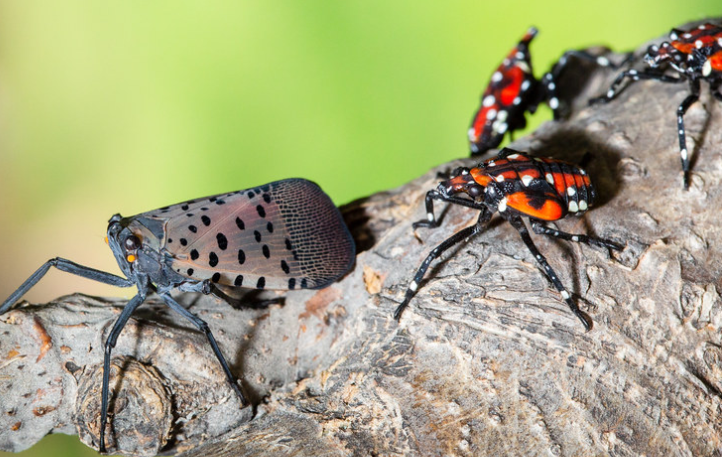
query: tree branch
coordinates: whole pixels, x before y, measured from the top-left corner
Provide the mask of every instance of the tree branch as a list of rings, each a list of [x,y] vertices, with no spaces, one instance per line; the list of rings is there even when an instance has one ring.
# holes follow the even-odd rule
[[[550,284],[513,228],[495,218],[486,231],[450,252],[434,265],[399,324],[391,318],[416,268],[434,245],[477,219],[470,209],[447,206],[440,228],[411,230],[411,222],[424,218],[423,195],[438,182],[437,172],[475,163],[469,159],[442,165],[403,187],[354,202],[343,209],[360,249],[354,270],[327,290],[288,292],[285,305],[262,310],[236,310],[210,297],[181,296],[188,308],[208,322],[227,358],[258,406],[253,420],[251,409],[241,409],[203,335],[153,298],[132,317],[114,352],[109,450],[129,455],[180,454],[184,456],[457,454],[462,455],[538,454],[577,455],[712,455],[722,447],[722,343],[721,339],[722,233],[718,209],[722,207],[722,137],[714,127],[722,124],[722,106],[706,91],[685,117],[689,144],[694,144],[692,185],[683,191],[674,115],[687,86],[637,81],[609,104],[587,108],[585,100],[605,92],[617,72],[572,63],[558,87],[573,87],[571,116],[567,122],[549,122],[511,146],[517,149],[578,162],[587,150],[594,155],[588,168],[601,200],[584,218],[570,218],[557,222],[563,231],[592,234],[627,244],[622,253],[535,236],[536,243],[595,325],[588,334]],[[84,442],[97,448],[103,342],[124,302],[73,295],[46,305],[20,307],[0,317],[0,450],[17,451],[27,448],[49,432],[78,433]]]

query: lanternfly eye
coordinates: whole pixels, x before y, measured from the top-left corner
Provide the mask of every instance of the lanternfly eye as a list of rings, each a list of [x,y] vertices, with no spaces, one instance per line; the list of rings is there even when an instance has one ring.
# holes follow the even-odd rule
[[[470,197],[475,198],[483,194],[483,188],[480,186],[474,185],[472,185],[468,187],[467,192]]]
[[[126,250],[130,251],[138,249],[140,246],[140,241],[137,236],[133,235],[131,235],[125,239],[124,243]]]

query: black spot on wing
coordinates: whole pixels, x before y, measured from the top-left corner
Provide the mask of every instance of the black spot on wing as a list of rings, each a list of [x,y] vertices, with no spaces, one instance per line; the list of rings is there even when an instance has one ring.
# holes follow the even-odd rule
[[[226,237],[223,233],[218,233],[216,236],[218,247],[222,250],[226,250],[228,245],[228,241]]]

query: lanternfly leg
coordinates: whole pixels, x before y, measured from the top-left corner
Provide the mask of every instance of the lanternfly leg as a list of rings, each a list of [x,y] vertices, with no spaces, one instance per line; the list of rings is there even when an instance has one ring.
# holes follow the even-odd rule
[[[432,190],[427,192],[425,199],[425,203],[427,214],[427,220],[423,220],[413,223],[412,227],[415,228],[422,227],[433,228],[437,228],[439,224],[434,214],[434,207],[433,200],[439,200],[483,211],[486,207],[483,202],[477,202],[466,198],[451,196],[445,196],[435,190]]]
[[[686,144],[686,138],[684,122],[684,115],[691,105],[699,99],[700,89],[699,79],[690,79],[690,88],[691,94],[685,98],[678,108],[677,111],[678,135],[680,150],[680,155],[683,171],[684,186],[686,190],[689,188],[689,156]]]
[[[614,81],[606,94],[589,100],[589,104],[605,103],[615,98],[619,92],[618,88],[619,86],[625,78],[629,78],[634,82],[641,80],[655,80],[668,83],[680,83],[686,80],[685,79],[672,77],[667,75],[651,72],[640,71],[632,69],[620,73]]]
[[[571,234],[547,227],[537,221],[531,221],[532,228],[535,233],[555,237],[569,241],[585,243],[590,245],[617,250],[624,250],[623,246],[608,240],[581,234]]]
[[[161,297],[170,308],[174,310],[193,323],[200,331],[204,333],[213,350],[216,357],[220,363],[230,384],[240,399],[243,406],[249,405],[235,377],[232,373],[227,362],[220,349],[209,327],[205,321],[196,316],[179,304],[167,293],[162,293]]]
[[[444,252],[456,244],[464,240],[481,232],[483,225],[491,218],[491,214],[485,206],[481,211],[477,221],[474,225],[467,227],[448,238],[430,252],[417,271],[405,294],[404,300],[397,308],[394,314],[394,319],[399,320],[404,310],[416,293],[417,289],[431,262],[438,257]]]
[[[117,339],[132,313],[142,304],[146,297],[146,292],[139,288],[139,293],[128,302],[113,326],[105,344],[101,401],[101,422],[99,439],[100,443],[99,449],[100,453],[106,453],[105,442],[105,428],[107,420],[109,397],[109,382],[111,353],[116,344]]]
[[[262,309],[277,304],[282,305],[284,301],[284,297],[280,297],[262,300],[258,300],[253,296],[256,291],[252,291],[245,294],[242,299],[235,298],[228,295],[219,288],[211,283],[209,293],[217,297],[226,302],[235,309]]]
[[[78,264],[63,258],[55,258],[49,260],[31,275],[14,293],[10,295],[0,307],[0,314],[5,313],[14,304],[46,274],[50,268],[54,266],[59,270],[99,282],[120,287],[132,287],[135,283],[128,279]]]
[[[541,77],[542,89],[542,99],[546,99],[548,104],[553,111],[555,120],[561,118],[560,105],[556,90],[556,84],[567,64],[570,57],[573,57],[585,61],[594,63],[602,67],[617,69],[629,59],[629,56],[620,64],[616,64],[611,61],[605,56],[597,56],[585,51],[575,50],[571,50],[564,53],[557,62],[553,65],[552,69]]]
[[[506,219],[516,228],[525,244],[537,261],[542,267],[551,281],[574,314],[581,320],[586,330],[589,331],[592,325],[589,319],[580,309],[575,302],[571,300],[570,293],[566,290],[554,271],[548,263],[545,257],[539,251],[536,247],[526,227],[520,217],[516,216],[510,216]]]

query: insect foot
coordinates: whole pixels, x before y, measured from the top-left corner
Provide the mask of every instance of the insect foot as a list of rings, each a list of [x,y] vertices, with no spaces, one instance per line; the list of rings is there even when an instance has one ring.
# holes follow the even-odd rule
[[[171,394],[164,384],[163,376],[155,369],[131,358],[120,357],[112,359],[111,368],[111,377],[117,381],[113,387],[114,397],[109,406],[111,421],[105,424],[105,434],[108,448],[121,450],[124,454],[153,456],[158,454],[170,439],[173,422]],[[102,369],[98,365],[93,372],[82,378],[78,388],[78,396],[76,406],[76,415],[82,419],[77,421],[79,437],[86,442],[99,443],[101,418]],[[122,378],[117,375],[122,372]]]

